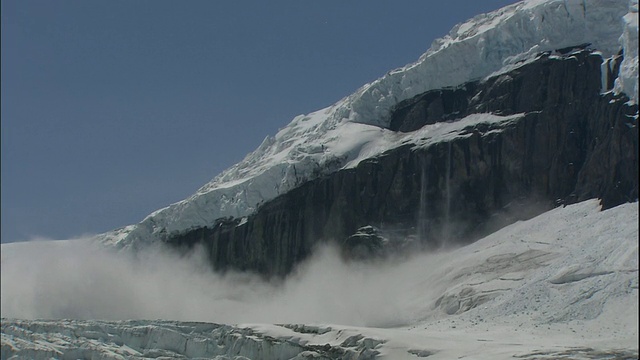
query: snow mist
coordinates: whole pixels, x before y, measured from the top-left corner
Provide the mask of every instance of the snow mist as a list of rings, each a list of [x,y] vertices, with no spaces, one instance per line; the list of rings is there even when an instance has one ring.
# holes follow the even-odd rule
[[[115,320],[126,319],[162,319],[217,322],[222,323],[326,323],[384,327],[410,322],[411,295],[408,289],[415,279],[407,281],[407,274],[412,274],[411,261],[399,266],[388,263],[345,263],[335,248],[328,246],[320,247],[309,260],[302,264],[285,280],[266,282],[256,275],[230,272],[222,275],[212,272],[201,249],[196,249],[186,256],[180,256],[170,250],[158,248],[147,250],[136,255],[117,253],[96,245],[88,239],[55,241],[36,241],[2,245],[1,290],[2,318],[53,319],[58,318]],[[424,277],[424,261],[415,276]]]

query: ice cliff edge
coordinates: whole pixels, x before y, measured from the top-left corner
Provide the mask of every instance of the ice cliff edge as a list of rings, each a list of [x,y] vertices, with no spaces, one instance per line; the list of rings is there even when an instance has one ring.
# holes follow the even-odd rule
[[[400,102],[429,90],[456,86],[513,69],[530,60],[539,53],[587,43],[607,58],[623,50],[624,59],[613,91],[627,94],[632,102],[637,102],[637,6],[637,0],[592,0],[588,1],[530,0],[511,5],[487,14],[479,15],[454,27],[448,35],[434,41],[431,47],[417,62],[392,71],[331,106],[313,113],[296,117],[273,137],[267,137],[259,147],[242,161],[223,172],[188,198],[152,213],[140,223],[99,235],[103,242],[121,247],[134,247],[193,229],[213,225],[217,219],[225,217],[239,218],[252,214],[259,205],[291,190],[307,181],[339,170],[346,166],[355,166],[353,160],[361,158],[360,153],[371,138],[352,132],[349,124],[363,124],[374,129],[388,128],[392,108]]]

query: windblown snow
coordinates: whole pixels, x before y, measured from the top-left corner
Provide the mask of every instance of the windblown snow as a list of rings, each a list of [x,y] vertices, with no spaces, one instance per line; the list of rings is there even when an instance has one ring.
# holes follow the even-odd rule
[[[638,0],[528,0],[476,17],[454,27],[448,35],[435,41],[417,62],[392,71],[331,106],[296,118],[237,164],[220,174],[189,198],[152,213],[140,223],[128,226],[90,239],[1,244],[1,359],[95,358],[100,359],[391,359],[584,359],[638,359],[638,203],[627,203],[602,212],[597,199],[557,208],[526,221],[516,222],[470,245],[420,254],[408,258],[345,263],[332,246],[321,247],[285,279],[269,281],[248,273],[213,273],[205,255],[196,247],[191,254],[180,255],[162,248],[161,237],[214,223],[218,218],[249,216],[261,204],[318,176],[356,166],[362,161],[405,144],[420,147],[466,135],[464,129],[482,122],[502,127],[524,115],[476,114],[451,122],[433,124],[408,134],[388,130],[390,111],[398,102],[432,89],[454,87],[509,71],[533,59],[538,53],[588,43],[607,59],[623,51],[624,59],[612,91],[626,94],[631,102],[638,103]],[[131,246],[141,251],[117,251]]]
[[[225,216],[239,218],[253,213],[259,205],[278,196],[315,177],[357,164],[358,160],[377,155],[375,143],[379,134],[391,139],[386,130],[392,107],[399,102],[431,89],[457,86],[472,80],[478,80],[510,70],[535,57],[538,53],[586,43],[601,52],[605,59],[624,49],[624,58],[614,91],[626,93],[634,103],[638,100],[637,15],[637,1],[615,0],[530,0],[512,5],[487,14],[480,15],[454,27],[448,35],[434,41],[431,47],[417,62],[389,72],[379,79],[358,89],[355,93],[324,109],[305,115],[298,116],[274,136],[268,136],[258,148],[239,163],[226,170],[188,198],[152,213],[140,223],[115,230],[100,236],[103,242],[121,247],[135,247],[152,242],[160,237],[214,224],[215,220]],[[378,148],[391,148],[393,144],[389,143]]]
[[[320,251],[284,282],[268,284],[246,275],[213,275],[194,265],[193,259],[168,262],[148,258],[129,260],[123,254],[97,250],[83,254],[83,240],[54,243],[43,249],[39,243],[2,244],[2,358],[71,358],[133,359],[162,358],[271,359],[415,359],[422,356],[431,359],[555,359],[562,358],[579,359],[638,358],[638,203],[629,203],[601,212],[597,199],[551,210],[533,219],[515,223],[466,247],[419,255],[401,263],[345,263],[329,248]],[[12,320],[18,317],[24,319],[54,319],[65,317],[77,320]],[[173,320],[151,321],[118,319],[154,319],[160,317]]]

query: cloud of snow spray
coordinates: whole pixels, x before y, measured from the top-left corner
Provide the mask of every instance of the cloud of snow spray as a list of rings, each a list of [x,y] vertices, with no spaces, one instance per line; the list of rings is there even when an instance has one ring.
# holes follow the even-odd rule
[[[196,250],[189,255],[180,257],[173,252],[161,249],[150,250],[135,256],[110,251],[100,247],[85,239],[57,241],[41,241],[2,245],[1,290],[1,305],[2,317],[28,318],[125,319],[164,319],[217,322],[222,323],[329,323],[370,326],[389,326],[416,320],[410,309],[433,304],[414,304],[410,286],[438,275],[426,272],[424,258],[405,262],[400,266],[387,263],[368,264],[343,262],[336,249],[328,246],[319,248],[314,255],[285,280],[276,282],[266,282],[253,275],[232,273],[222,276],[211,271],[201,251]]]
[[[555,209],[528,221],[517,222],[483,239],[462,248],[416,255],[403,261],[367,263],[344,263],[335,248],[321,247],[287,279],[277,282],[266,282],[253,275],[233,273],[222,276],[211,271],[202,251],[197,250],[185,257],[164,249],[149,250],[136,257],[130,254],[114,253],[87,240],[41,241],[16,244],[1,244],[1,317],[27,318],[124,319],[164,319],[226,323],[322,323],[379,327],[422,324],[426,321],[467,318],[465,324],[472,327],[480,314],[484,323],[519,315],[513,318],[542,324],[581,320],[594,320],[593,325],[602,329],[601,320],[629,335],[637,345],[638,203],[627,204],[601,212],[597,200]],[[497,287],[500,296],[466,312],[457,313],[458,300],[482,302],[485,294],[495,293]],[[456,317],[446,317],[449,312],[456,312]]]

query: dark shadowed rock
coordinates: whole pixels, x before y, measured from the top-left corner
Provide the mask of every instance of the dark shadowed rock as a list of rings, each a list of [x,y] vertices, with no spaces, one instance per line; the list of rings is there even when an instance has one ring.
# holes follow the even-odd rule
[[[353,234],[346,238],[341,245],[342,253],[343,257],[347,260],[357,260],[361,261],[386,259],[393,255],[406,255],[417,247],[415,236],[408,235],[398,236],[398,234],[392,231],[384,231],[374,226],[368,225],[360,228]]]
[[[564,55],[543,53],[535,61],[482,82],[467,83],[457,88],[430,91],[399,103],[391,115],[390,130],[405,132],[415,131],[428,124],[459,119],[473,113],[523,114],[519,120],[497,124],[478,124],[466,127],[456,139],[422,148],[407,144],[361,162],[358,166],[309,181],[263,205],[245,220],[221,219],[211,228],[196,229],[165,239],[169,244],[191,246],[197,243],[206,247],[216,270],[231,268],[271,275],[285,275],[319,243],[332,242],[343,244],[345,251],[355,257],[380,256],[394,239],[414,239],[424,247],[431,248],[473,241],[517,220],[530,218],[556,206],[599,197],[606,208],[638,199],[638,150],[637,105],[628,105],[626,96],[600,95],[602,57],[587,50],[563,49]]]
[[[389,240],[381,235],[379,229],[372,226],[365,226],[358,229],[357,232],[347,238],[342,245],[343,253],[346,258],[359,260],[363,259],[378,258],[384,257],[387,251]]]

